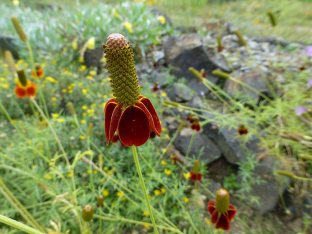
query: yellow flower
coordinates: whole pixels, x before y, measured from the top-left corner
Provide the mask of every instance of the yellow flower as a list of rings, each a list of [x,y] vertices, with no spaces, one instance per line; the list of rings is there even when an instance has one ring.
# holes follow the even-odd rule
[[[171,171],[167,169],[164,170],[166,171],[164,171],[166,175],[171,175]]]
[[[102,193],[104,197],[110,196],[109,195],[109,191],[107,190],[103,190]]]
[[[148,211],[144,211],[143,214],[143,216],[148,216],[149,215]]]
[[[168,95],[166,93],[162,92],[161,95],[162,97],[166,97]]]
[[[163,160],[162,159],[161,164],[165,166],[166,165],[168,164]]]
[[[107,95],[103,95],[103,98],[107,98]]]
[[[73,173],[70,172],[69,171],[67,175],[69,179],[70,178],[73,176]]]
[[[114,159],[110,159],[111,162],[114,162]]]
[[[163,25],[165,24],[166,20],[166,19],[163,15],[159,15],[158,18],[159,22]]]
[[[72,46],[73,50],[77,50],[78,46],[78,43],[76,39],[74,41],[73,39]]]
[[[86,124],[86,120],[81,120],[81,124]]]
[[[56,118],[60,115],[56,113],[52,113],[52,117],[55,118]]]
[[[62,92],[65,93],[67,92],[67,89],[62,89]]]
[[[84,110],[88,109],[88,106],[82,106],[81,108]]]
[[[59,117],[58,122],[62,123],[66,121],[62,118],[60,118]]]
[[[256,20],[255,23],[255,24],[259,24],[260,22],[260,20]]]
[[[254,7],[254,8],[258,8],[259,6],[259,4],[255,4]]]
[[[88,75],[85,77],[89,80],[93,80],[93,77],[89,75]]]
[[[108,169],[108,167],[104,167],[104,170],[107,171]]]
[[[12,4],[15,6],[19,6],[19,0],[12,0]]]
[[[43,177],[46,179],[50,180],[52,177],[48,174],[47,174]]]
[[[118,13],[116,9],[114,9],[113,13],[113,17],[117,18],[118,17]]]
[[[124,22],[124,26],[129,32],[130,33],[132,34],[133,33],[132,24],[129,22]]]
[[[162,153],[166,153],[166,149],[162,149]]]
[[[189,203],[189,198],[185,197],[183,199],[185,203]]]
[[[84,71],[87,67],[85,66],[87,65],[82,65],[79,69],[80,72]],[[79,85],[79,84],[78,83],[78,85]]]
[[[95,43],[95,39],[96,38],[93,37],[89,38],[88,43],[88,48],[89,50],[93,50],[94,48]]]
[[[161,192],[163,193],[167,193],[166,192],[165,188],[161,188]]]
[[[87,113],[85,112],[83,112],[83,117],[86,117],[87,115]]]
[[[96,75],[96,71],[91,71],[88,73],[92,76]]]
[[[205,221],[209,226],[211,224],[211,220],[209,219],[205,219]]]
[[[185,178],[185,179],[189,179],[191,175],[190,175],[189,171],[188,173],[183,173],[183,174]]]
[[[56,97],[52,97],[51,99],[52,101],[56,101]]]
[[[85,139],[85,136],[80,136],[80,139],[83,140]]]
[[[150,195],[147,197],[150,199],[153,197]]]
[[[105,178],[102,178],[101,181],[102,184],[105,180]]]
[[[115,206],[115,202],[114,201],[111,205],[113,208]]]
[[[117,193],[118,198],[119,197],[123,197],[124,195],[124,193],[120,191],[118,192]]]
[[[158,189],[154,190],[155,197],[156,196],[162,195],[161,194],[160,190],[156,190]]]
[[[13,147],[14,145],[14,143],[10,143],[10,147]]]
[[[143,226],[147,229],[151,228],[149,227],[151,226],[147,223],[144,223]]]

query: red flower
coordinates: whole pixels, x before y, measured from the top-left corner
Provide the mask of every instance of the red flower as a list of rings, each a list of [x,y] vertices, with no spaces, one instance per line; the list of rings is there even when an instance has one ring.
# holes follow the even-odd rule
[[[219,189],[216,194],[216,199],[210,200],[208,203],[208,209],[211,215],[211,221],[216,224],[216,229],[230,230],[230,223],[231,221],[234,217],[237,212],[234,207],[234,206],[229,203],[229,194],[227,190],[223,189]]]
[[[105,119],[105,131],[106,135],[107,145],[109,144],[113,137],[115,132],[118,131],[120,141],[127,146],[131,146],[133,145],[138,146],[142,145],[147,141],[150,136],[150,132],[151,130],[159,136],[161,135],[161,125],[157,114],[155,110],[153,105],[149,99],[145,97],[140,95],[138,100],[136,101],[135,105],[126,106],[123,110],[123,106],[118,103],[115,98],[109,100],[106,104],[104,109]]]
[[[33,69],[31,73],[31,77],[35,79],[38,78],[43,78],[44,76],[44,71],[41,67],[40,64],[36,64],[34,71]]]
[[[192,171],[190,172],[191,176],[192,177],[190,177],[193,182],[195,182],[197,179],[200,183],[201,181],[202,176],[201,173],[197,172],[199,173],[195,173]]]
[[[195,121],[196,122],[193,122],[192,126],[191,124],[191,129],[198,131],[200,131],[200,124],[199,123]]]
[[[174,156],[171,158],[174,164],[177,165],[177,160],[178,160],[176,156]]]
[[[155,92],[159,90],[160,88],[160,84],[159,86],[157,82],[153,85],[155,86],[150,86],[150,88],[153,89],[151,90]]]
[[[241,135],[247,134],[248,132],[247,128],[243,125],[240,125],[238,129],[238,133]]]
[[[27,85],[25,86],[23,86],[19,81],[16,85],[15,90],[15,95],[19,98],[23,98],[27,96],[28,98],[37,96],[36,95],[36,84],[32,83],[34,82],[27,81]]]

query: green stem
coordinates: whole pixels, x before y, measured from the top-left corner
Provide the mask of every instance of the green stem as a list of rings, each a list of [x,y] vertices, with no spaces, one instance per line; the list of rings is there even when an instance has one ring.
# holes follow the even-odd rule
[[[25,232],[31,234],[44,234],[44,233],[30,227],[26,225],[14,220],[2,215],[0,215],[0,222],[8,225],[9,226],[13,227],[17,229]]]
[[[192,144],[195,134],[195,130],[194,129],[191,137],[190,142],[188,146],[187,152],[186,154],[184,163],[182,167],[182,170],[179,177],[179,181],[181,181],[182,175],[185,168],[185,164],[186,165],[189,154]]]
[[[159,234],[158,231],[154,218],[151,207],[150,205],[148,196],[146,190],[142,174],[139,162],[139,160],[136,148],[133,144],[132,148],[134,159],[136,166],[140,181],[141,185],[144,195],[146,203],[151,220],[154,228],[155,233],[158,234]]]
[[[200,215],[199,209],[198,198],[198,184],[197,182],[199,181],[195,181],[195,188],[196,194],[195,198],[197,213],[199,223],[201,231],[203,234],[203,229],[201,220]]]

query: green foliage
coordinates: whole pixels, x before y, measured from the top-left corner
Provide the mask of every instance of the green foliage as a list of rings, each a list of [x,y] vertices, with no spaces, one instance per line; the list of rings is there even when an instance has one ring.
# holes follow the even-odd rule
[[[231,173],[231,175],[224,178],[223,185],[225,189],[229,190],[233,190],[238,189],[240,185],[237,181],[237,178],[235,174],[233,173]]]

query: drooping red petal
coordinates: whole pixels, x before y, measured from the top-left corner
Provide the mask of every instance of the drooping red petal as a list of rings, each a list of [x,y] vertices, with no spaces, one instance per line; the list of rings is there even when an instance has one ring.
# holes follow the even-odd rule
[[[218,213],[216,209],[211,215],[211,221],[212,223],[216,223],[218,220]]]
[[[194,183],[197,179],[197,174],[194,174],[192,170],[190,173],[190,178]]]
[[[208,209],[208,210],[212,216],[212,213],[216,210],[215,205],[215,200],[213,199],[214,200],[210,200],[208,203],[208,207],[207,205]]]
[[[229,230],[230,226],[229,220],[227,218],[224,214],[221,214],[218,219],[216,225],[216,229],[218,229]]]
[[[148,99],[144,97],[140,99],[139,99],[138,103],[142,102],[147,109],[151,116],[153,121],[153,125],[152,126],[150,121],[150,125],[153,131],[159,136],[161,136],[161,126],[159,118],[155,109],[151,101]]]
[[[202,178],[202,177],[201,173],[198,173],[197,175],[197,179],[200,183]]]
[[[22,98],[26,97],[27,94],[26,89],[25,89],[18,84],[17,84],[15,88],[15,94],[18,98]]]
[[[108,147],[108,145],[112,139],[117,129],[120,117],[122,113],[122,107],[119,105],[117,105],[113,111],[111,118],[109,130],[109,136],[107,144]]]
[[[28,97],[35,97],[37,92],[36,87],[37,87],[35,83],[31,82],[30,86],[26,88],[26,92]]]
[[[128,106],[124,111],[121,116],[118,127],[118,131],[120,140],[124,145],[129,146],[134,146],[132,145],[138,146],[142,145],[149,139],[150,133],[149,122],[147,117],[145,113],[142,109],[137,106]]]
[[[109,103],[114,102],[117,104],[118,104],[115,98],[113,98],[108,101],[107,102],[105,105],[104,110],[104,114],[105,114],[107,107]]]
[[[109,143],[109,136],[110,128],[111,118],[114,110],[117,105],[117,103],[113,102],[109,103],[109,104],[105,106],[106,110],[104,110],[105,118],[105,135],[107,143]]]
[[[229,207],[229,208],[227,212],[227,216],[230,222],[232,219],[233,219],[237,212],[234,207],[234,206],[230,204]]]

